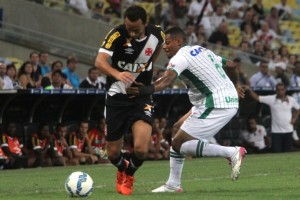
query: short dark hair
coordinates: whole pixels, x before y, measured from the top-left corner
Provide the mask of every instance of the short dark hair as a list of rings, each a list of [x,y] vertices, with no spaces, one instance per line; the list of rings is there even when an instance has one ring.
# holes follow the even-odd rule
[[[60,70],[58,69],[52,72],[52,77],[56,74],[58,74],[62,76],[63,76],[63,72]]]
[[[91,67],[90,69],[89,67],[88,74],[89,74],[93,71],[98,70],[98,68],[96,67]]]
[[[144,8],[141,7],[136,5],[134,5],[129,7],[128,7],[126,11],[125,10],[124,18],[128,18],[129,20],[134,22],[140,19],[142,20],[143,24],[146,24],[147,20],[147,14]]]
[[[55,128],[55,129],[57,132],[59,128],[66,127],[66,124],[62,123],[58,123]]]
[[[41,85],[44,89],[45,87],[46,89],[46,87],[51,85],[51,81],[49,77],[48,76],[44,76],[43,78],[42,76]]]
[[[185,44],[186,40],[186,34],[181,28],[177,27],[173,27],[169,28],[167,31],[166,29],[165,35],[170,34],[172,38],[182,38]]]

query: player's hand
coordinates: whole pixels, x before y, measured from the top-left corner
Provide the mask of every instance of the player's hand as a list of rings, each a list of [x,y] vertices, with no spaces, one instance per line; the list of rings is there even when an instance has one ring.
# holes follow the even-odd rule
[[[155,92],[155,88],[153,84],[149,85],[144,85],[140,83],[134,82],[134,84],[130,87],[126,89],[127,94],[129,94],[135,96],[147,96],[151,95]]]
[[[143,84],[139,82],[134,81],[134,82],[130,87],[126,88],[126,90],[127,94],[132,95],[134,97],[139,96],[140,94],[139,88],[137,88],[143,85]]]
[[[133,75],[128,72],[124,71],[126,72],[119,72],[115,78],[120,81],[121,81],[126,84],[132,84],[134,82],[135,78]]]

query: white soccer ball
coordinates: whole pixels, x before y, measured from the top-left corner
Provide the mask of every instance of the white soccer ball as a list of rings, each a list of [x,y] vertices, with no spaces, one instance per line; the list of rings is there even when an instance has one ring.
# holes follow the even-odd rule
[[[68,193],[71,197],[86,197],[90,195],[92,193],[93,189],[93,181],[91,177],[86,173],[78,171],[70,174],[65,183],[65,188]]]

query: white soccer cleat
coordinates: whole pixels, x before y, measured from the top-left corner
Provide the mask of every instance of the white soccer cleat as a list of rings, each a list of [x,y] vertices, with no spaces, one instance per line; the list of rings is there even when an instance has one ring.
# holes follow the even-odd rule
[[[231,176],[231,178],[234,182],[237,179],[240,173],[240,169],[242,164],[243,159],[246,153],[247,153],[244,147],[236,147],[235,146],[236,150],[232,156],[231,155],[230,161],[232,169]]]
[[[176,192],[180,193],[184,191],[183,190],[180,186],[177,187],[169,186],[165,184],[166,185],[163,185],[153,190],[152,189],[152,193],[161,193],[172,192]]]

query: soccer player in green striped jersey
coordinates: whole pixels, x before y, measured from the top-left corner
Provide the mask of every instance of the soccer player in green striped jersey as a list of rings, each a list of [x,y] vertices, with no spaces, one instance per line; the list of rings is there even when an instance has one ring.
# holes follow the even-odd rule
[[[182,125],[172,140],[172,146],[170,152],[170,173],[168,181],[163,185],[151,192],[182,192],[181,181],[181,175],[185,156],[190,155],[194,157],[200,157],[215,156],[227,158],[230,162],[232,168],[231,173],[231,179],[235,181],[238,177],[243,158],[246,152],[244,147],[231,147],[217,145],[208,143],[208,139],[218,133],[220,129],[226,125],[237,112],[239,104],[238,99],[245,96],[243,90],[238,87],[237,81],[237,77],[232,77],[232,81],[228,76],[224,69],[228,67],[230,76],[235,76],[234,70],[235,70],[233,62],[215,54],[210,50],[197,45],[193,46],[185,46],[186,40],[186,35],[183,30],[177,27],[169,28],[165,33],[165,43],[163,47],[170,60],[166,71],[161,78],[150,85],[143,85],[136,83],[139,87],[131,87],[127,89],[127,93],[137,96],[149,95],[157,91],[161,91],[173,83],[178,76],[189,88],[188,95],[193,106],[189,114],[184,116]]]

